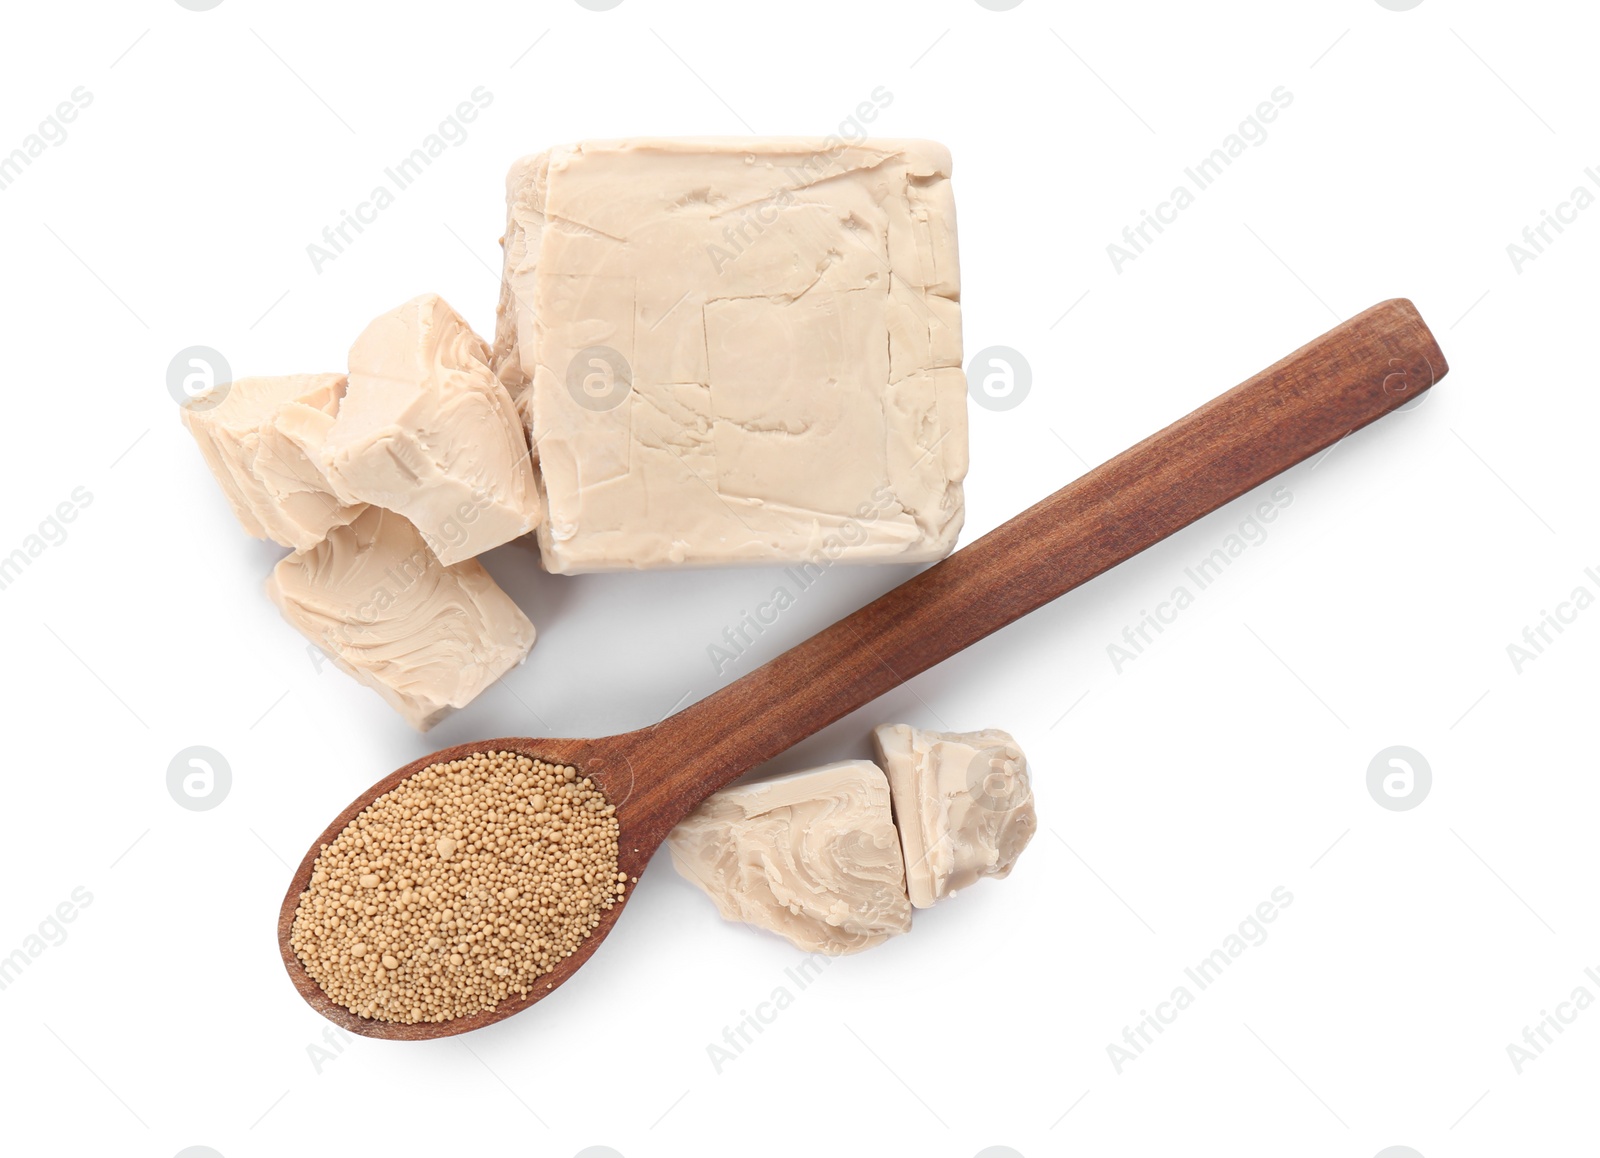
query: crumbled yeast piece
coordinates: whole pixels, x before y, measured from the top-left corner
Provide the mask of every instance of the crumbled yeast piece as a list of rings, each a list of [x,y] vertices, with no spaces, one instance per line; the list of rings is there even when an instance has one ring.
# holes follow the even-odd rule
[[[738,563],[914,562],[938,559],[952,550],[962,524],[967,435],[954,207],[947,149],[927,141],[735,138],[596,142],[561,147],[518,162],[509,173],[504,275],[493,358],[535,440],[547,513],[537,537],[546,569],[558,573]]]
[[[911,907],[907,899],[900,847],[891,817],[888,785],[882,771],[869,761],[856,759],[719,791],[671,831],[666,841],[678,873],[705,890],[726,920],[744,922],[775,932],[803,950],[839,956],[864,950],[910,928]]]
[[[510,397],[488,367],[489,349],[452,308],[436,295],[423,295],[376,319],[356,340],[349,354],[349,389],[323,444],[322,464],[337,493],[403,514],[420,531],[441,563],[448,565],[470,558],[532,530],[539,520],[541,509],[523,428]]]
[[[927,732],[905,725],[882,725],[873,731],[881,765],[886,769],[905,861],[910,903],[920,909],[985,877],[1005,878],[1037,828],[1028,764],[1010,734],[996,729],[965,733]]]
[[[181,417],[247,533],[296,549],[306,549],[321,541],[331,528],[347,524],[364,510],[363,502],[342,503],[334,493],[320,466],[321,445],[347,387],[343,374],[322,374],[243,378],[220,387],[181,411]],[[218,395],[222,401],[206,408],[202,405]]]
[[[265,590],[287,620],[349,674],[381,695],[415,727],[424,732],[454,710],[464,706],[507,671],[524,660],[535,639],[534,626],[476,561],[442,566],[417,530],[402,516],[372,506],[349,526],[333,529],[321,544],[283,559],[268,578]]]

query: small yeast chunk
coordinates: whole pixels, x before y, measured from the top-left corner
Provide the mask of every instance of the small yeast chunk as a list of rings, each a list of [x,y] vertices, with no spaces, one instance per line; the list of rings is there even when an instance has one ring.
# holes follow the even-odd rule
[[[868,760],[852,760],[719,791],[673,829],[666,841],[678,873],[707,892],[725,919],[747,923],[777,933],[802,950],[836,956],[863,950],[910,929],[911,907],[907,899],[900,844],[892,822],[888,784],[882,771]]]
[[[251,535],[301,550],[317,545],[332,528],[349,523],[365,509],[362,502],[342,503],[335,495],[320,465],[322,439],[333,422],[346,390],[346,376],[328,373],[240,379],[217,388],[181,409],[181,416],[244,529]]]
[[[1028,767],[1020,748],[1008,733],[995,729],[964,733],[944,733],[919,730],[907,725],[883,725],[874,730],[875,743],[889,782],[905,860],[907,884],[912,905],[920,909],[985,877],[1007,877],[1037,828]]]
[[[507,671],[523,661],[535,640],[534,626],[477,561],[441,565],[417,530],[402,516],[372,506],[349,526],[334,529],[321,544],[283,559],[269,576],[265,590],[287,620],[331,658],[335,665],[377,692],[419,730],[426,731],[455,709],[463,707]]]
[[[526,436],[509,394],[488,367],[489,348],[438,295],[423,295],[374,320],[356,340],[349,354],[349,390],[323,445],[323,467],[338,493],[403,514],[422,534],[441,563],[448,565],[470,558],[531,531],[539,521],[542,508],[535,483]]]

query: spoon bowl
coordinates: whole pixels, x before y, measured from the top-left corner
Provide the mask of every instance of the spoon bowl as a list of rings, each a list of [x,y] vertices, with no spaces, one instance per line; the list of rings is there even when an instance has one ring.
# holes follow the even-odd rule
[[[1415,398],[1449,369],[1435,340],[1411,302],[1396,298],[1372,307],[1073,482],[993,531],[747,675],[649,728],[597,739],[506,738],[459,745],[420,758],[373,785],[336,818],[304,855],[285,898],[279,918],[280,952],[295,987],[313,1008],[350,1032],[380,1038],[419,1040],[460,1034],[510,1017],[557,989],[588,959],[614,926],[634,889],[632,884],[576,949],[526,995],[464,1018],[410,1025],[361,1017],[332,1001],[306,971],[290,943],[295,916],[319,853],[370,803],[425,767],[496,749],[572,766],[595,783],[614,807],[619,827],[619,870],[635,882],[673,826],[712,793],[795,744],[950,656],[1103,572]]]
[[[308,851],[297,868],[281,908],[278,929],[281,954],[293,985],[312,1008],[342,1028],[369,1037],[399,1040],[417,1040],[454,1035],[492,1024],[523,1010],[567,980],[595,951],[632,895],[632,883],[611,908],[600,913],[600,922],[583,940],[577,949],[551,972],[538,978],[530,993],[504,1001],[492,1009],[444,1022],[407,1024],[362,1017],[331,999],[306,969],[290,943],[298,909],[321,851],[374,801],[426,767],[464,758],[481,751],[507,751],[534,759],[577,768],[580,777],[588,777],[616,807],[620,828],[618,870],[636,882],[666,833],[645,844],[631,838],[638,830],[634,811],[628,808],[634,782],[626,742],[643,733],[631,733],[598,740],[512,737],[458,745],[421,758],[397,770],[364,792],[331,822]]]

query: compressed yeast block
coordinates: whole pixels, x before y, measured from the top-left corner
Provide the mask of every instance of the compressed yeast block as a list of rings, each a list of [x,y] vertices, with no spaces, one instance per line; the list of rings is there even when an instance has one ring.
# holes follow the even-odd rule
[[[1005,878],[1038,828],[1027,761],[1009,733],[995,729],[964,733],[944,733],[919,730],[907,725],[884,725],[874,729],[874,742],[888,778],[905,861],[907,883],[911,904],[920,909],[985,877]]]
[[[726,920],[743,922],[775,932],[803,950],[833,956],[858,952],[909,930],[911,918],[899,843],[892,821],[888,785],[882,771],[869,761],[855,759],[722,790],[672,830],[666,841],[679,874],[706,891]]]
[[[940,558],[953,548],[962,524],[967,435],[955,221],[948,150],[928,141],[780,138],[589,141],[519,160],[508,175],[508,216],[494,364],[532,432],[548,515],[537,536],[545,567],[559,573],[743,563],[917,562]]]
[[[418,531],[401,515],[372,506],[350,525],[332,530],[324,542],[281,560],[266,582],[267,593],[288,621],[329,656],[338,667],[377,692],[415,727],[424,732],[454,710],[462,707],[526,657],[536,637],[533,625],[476,560],[442,566]]]
[[[333,373],[242,378],[218,387],[181,408],[181,416],[246,532],[301,551],[320,543],[330,529],[347,524],[365,509],[361,501],[346,503],[337,498],[320,465],[322,443],[346,392],[346,376]]]
[[[349,353],[349,388],[323,447],[323,466],[334,488],[343,495],[403,514],[423,535],[440,562],[450,566],[531,531],[540,519],[541,508],[525,435],[511,398],[490,369],[488,347],[456,312],[437,295],[423,295],[376,319],[356,340]]]

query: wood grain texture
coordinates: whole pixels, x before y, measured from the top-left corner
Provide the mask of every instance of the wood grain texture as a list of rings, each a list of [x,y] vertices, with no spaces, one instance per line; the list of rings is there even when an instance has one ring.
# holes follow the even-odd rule
[[[516,1014],[560,985],[591,955],[613,926],[624,905],[609,910],[581,947],[528,996],[485,1013],[436,1025],[406,1026],[363,1019],[332,1003],[304,970],[288,943],[295,913],[318,851],[369,803],[421,768],[477,751],[501,749],[577,766],[615,802],[621,831],[621,871],[638,877],[671,827],[717,789],[921,672],[1132,556],[1409,401],[1443,377],[1449,368],[1436,342],[1410,301],[1398,298],[1374,306],[1068,485],[988,534],[763,666],[653,727],[595,740],[510,738],[462,745],[421,758],[373,786],[338,817],[306,854],[284,900],[278,928],[283,958],[296,988],[314,1008],[347,1029],[373,1037],[423,1039],[465,1032]]]

